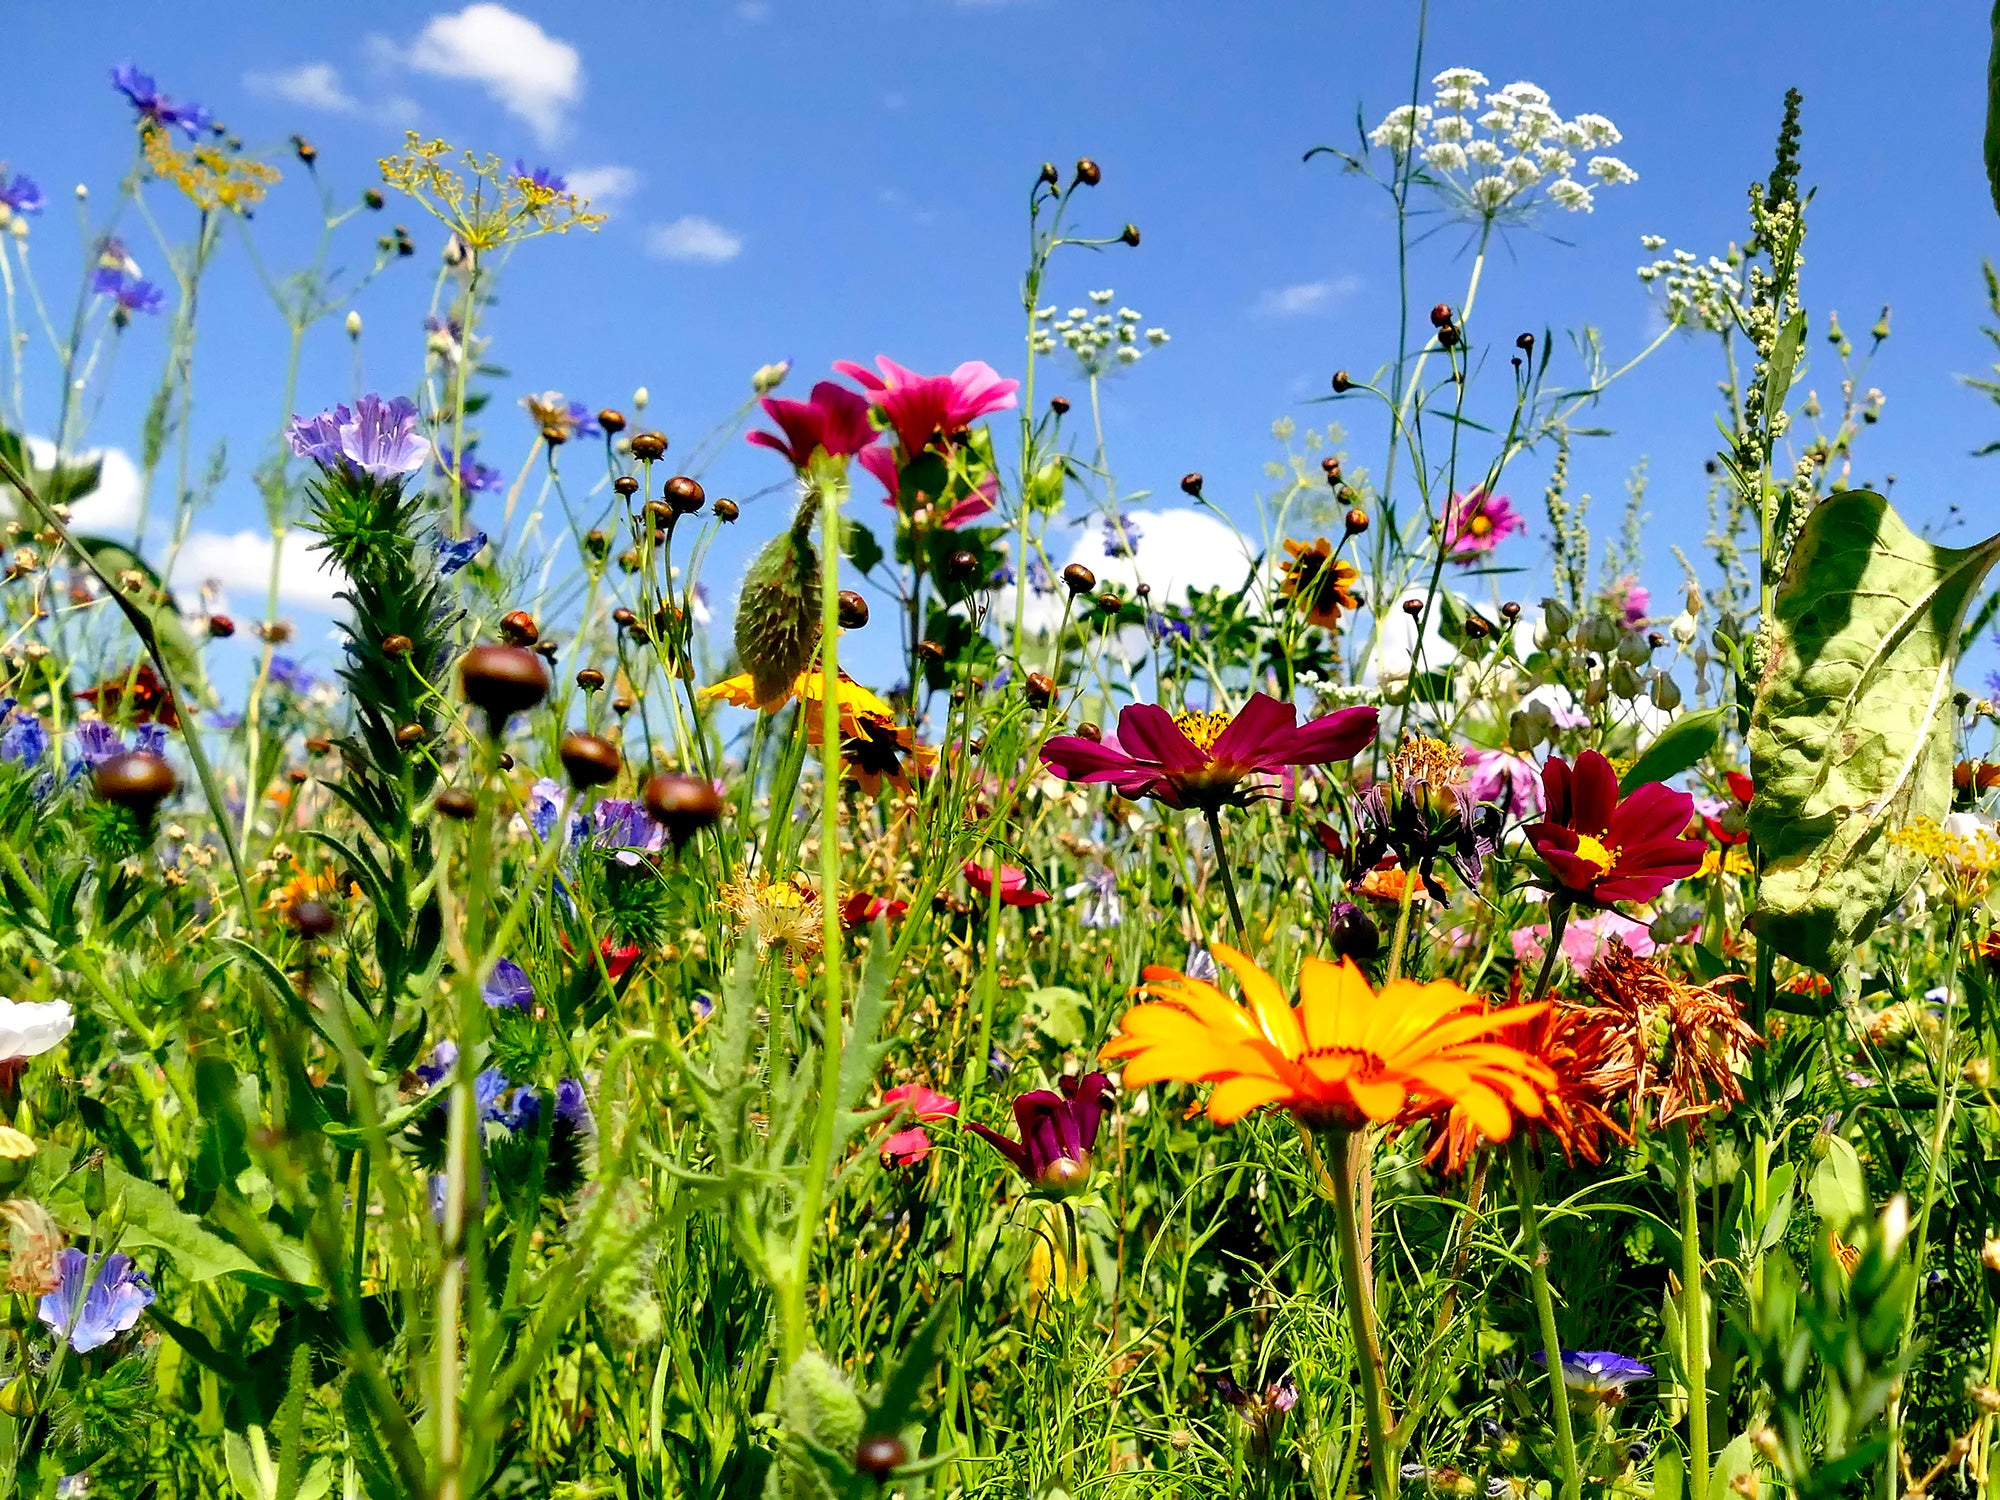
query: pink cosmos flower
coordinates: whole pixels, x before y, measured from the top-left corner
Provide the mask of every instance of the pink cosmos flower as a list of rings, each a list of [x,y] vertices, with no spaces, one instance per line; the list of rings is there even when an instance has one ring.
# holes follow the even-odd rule
[[[885,414],[896,433],[905,461],[920,453],[938,436],[949,446],[951,435],[985,414],[1014,407],[1018,381],[1001,378],[990,366],[977,360],[963,363],[948,375],[925,376],[901,366],[885,356],[876,357],[880,376],[851,361],[837,361],[833,369],[859,382]]]
[[[796,469],[804,469],[816,451],[823,450],[832,458],[863,454],[881,438],[868,419],[868,403],[863,397],[828,380],[815,384],[809,402],[766,396],[760,405],[781,430],[782,435],[759,430],[747,434],[747,441],[785,454]]]
[[[1032,907],[1052,900],[1050,892],[1031,886],[1025,869],[1004,864],[1001,868],[1000,899],[1005,906]],[[991,871],[976,861],[966,859],[961,868],[968,882],[982,899],[989,897],[992,889]]]
[[[923,1123],[955,1117],[959,1112],[959,1103],[920,1085],[906,1084],[885,1091],[882,1103],[888,1106],[897,1106],[898,1115],[909,1114],[920,1123],[890,1135],[883,1140],[879,1149],[885,1166],[902,1167],[915,1166],[927,1158],[931,1148],[928,1135],[922,1127]]]
[[[1658,947],[1645,924],[1608,910],[1585,915],[1573,915],[1565,927],[1561,945],[1563,957],[1577,974],[1584,971],[1613,939],[1620,940],[1635,957],[1649,957]],[[1550,925],[1542,923],[1515,930],[1510,937],[1517,962],[1525,967],[1538,965],[1545,954]]]
[[[1532,759],[1503,750],[1469,749],[1462,754],[1467,773],[1466,792],[1473,801],[1496,804],[1513,817],[1539,816],[1544,810],[1541,770]]]
[[[1650,606],[1650,592],[1633,576],[1627,575],[1617,580],[1608,592],[1609,602],[1621,610],[1623,622],[1628,628],[1637,628],[1647,617]]]
[[[959,500],[941,514],[932,514],[932,524],[948,529],[960,527],[990,512],[998,492],[998,478],[988,473],[978,481],[973,493]],[[857,460],[884,485],[884,503],[894,508],[900,504],[901,475],[894,455],[886,446],[875,446],[862,450]]]
[[[1491,495],[1482,488],[1454,494],[1446,521],[1445,544],[1447,555],[1457,560],[1466,561],[1492,551],[1504,537],[1526,530],[1526,522],[1512,506],[1507,495]]]

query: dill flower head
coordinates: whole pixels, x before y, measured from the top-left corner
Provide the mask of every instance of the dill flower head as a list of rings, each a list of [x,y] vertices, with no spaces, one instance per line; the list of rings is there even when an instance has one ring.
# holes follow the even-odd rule
[[[823,936],[823,916],[820,896],[814,889],[791,882],[770,880],[744,872],[737,875],[722,891],[721,904],[738,930],[752,933],[760,953],[779,946],[795,964],[819,953]]]
[[[1352,611],[1360,607],[1351,587],[1359,580],[1359,570],[1347,560],[1333,558],[1333,544],[1324,536],[1308,544],[1287,539],[1283,544],[1290,559],[1282,564],[1280,590],[1310,623],[1329,630],[1337,629],[1343,611]]]
[[[425,211],[445,225],[470,252],[482,252],[549,233],[563,233],[578,227],[594,230],[604,222],[605,215],[589,212],[586,201],[569,191],[560,178],[503,167],[499,156],[459,152],[456,165],[448,164],[454,149],[442,139],[425,140],[417,131],[408,131],[404,152],[379,160],[384,182],[417,202]]]
[[[168,130],[158,123],[147,123],[142,129],[142,151],[148,167],[156,177],[171,183],[206,213],[218,210],[242,212],[257,204],[280,175],[276,168],[230,149],[221,142],[199,140],[185,147],[178,145]]]
[[[1926,863],[1944,884],[1948,896],[1957,904],[1966,907],[1982,899],[1988,891],[1993,873],[2000,868],[2000,830],[1971,812],[1953,812],[1941,823],[1921,816],[1887,834],[1890,842]]]

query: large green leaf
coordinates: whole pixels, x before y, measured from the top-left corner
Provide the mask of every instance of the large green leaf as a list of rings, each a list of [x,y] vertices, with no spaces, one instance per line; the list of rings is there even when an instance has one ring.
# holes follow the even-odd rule
[[[1827,499],[1809,517],[1778,589],[1766,662],[1755,705],[1749,744],[1755,785],[1750,824],[1765,860],[1752,927],[1780,953],[1823,972],[1836,970],[1916,876],[1916,864],[1887,834],[1917,816],[1941,818],[1949,811],[1954,750],[1953,673],[1960,630],[1975,592],[2000,553],[2000,535],[1964,550],[1937,546],[1912,533],[1879,494],[1852,490]]]
[[[1721,706],[1684,712],[1667,725],[1620,779],[1621,794],[1628,795],[1639,786],[1649,782],[1664,781],[1693,767],[1714,747],[1723,728],[1726,710]]]

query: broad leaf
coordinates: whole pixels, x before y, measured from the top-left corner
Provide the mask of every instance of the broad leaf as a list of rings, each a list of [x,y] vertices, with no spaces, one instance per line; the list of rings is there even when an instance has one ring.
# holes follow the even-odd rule
[[[1723,727],[1726,708],[1717,706],[1684,713],[1675,718],[1637,758],[1621,779],[1620,789],[1627,796],[1640,785],[1667,780],[1695,766],[1715,745]]]
[[[1912,534],[1880,495],[1855,490],[1830,497],[1809,516],[1779,589],[1749,740],[1755,785],[1750,827],[1766,860],[1751,926],[1780,953],[1825,973],[1837,969],[1915,878],[1917,864],[1887,838],[1890,831],[1921,815],[1940,819],[1949,811],[1954,750],[1952,676],[1960,630],[1976,590],[2000,553],[2000,536],[1963,550],[1938,546]]]

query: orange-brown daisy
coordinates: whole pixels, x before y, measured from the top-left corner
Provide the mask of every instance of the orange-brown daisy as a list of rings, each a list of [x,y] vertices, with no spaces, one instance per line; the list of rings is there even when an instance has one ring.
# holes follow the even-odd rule
[[[142,662],[136,668],[107,677],[96,685],[75,693],[76,698],[91,705],[108,722],[144,723],[154,719],[175,729],[180,726],[180,715],[172,693],[151,664]]]
[[[1359,579],[1358,568],[1344,559],[1334,559],[1334,546],[1323,536],[1308,544],[1288,539],[1283,543],[1290,559],[1281,565],[1281,593],[1291,600],[1309,622],[1330,630],[1337,629],[1342,612],[1357,610],[1359,603],[1351,588]]]
[[[1637,957],[1615,938],[1583,975],[1582,987],[1597,1004],[1591,1014],[1605,1024],[1606,1050],[1593,1082],[1608,1096],[1626,1100],[1634,1124],[1645,1118],[1658,1128],[1740,1102],[1744,1090],[1734,1068],[1739,1055],[1764,1041],[1742,1018],[1739,1003],[1723,989],[1729,978],[1710,986],[1693,985],[1677,977],[1656,960]]]
[[[912,780],[927,777],[935,766],[938,751],[933,747],[916,743],[913,729],[870,714],[855,714],[852,728],[843,727],[840,746],[844,779],[868,795],[879,795],[885,781],[906,795],[913,791]],[[807,718],[809,744],[817,747],[825,738],[817,716]]]

